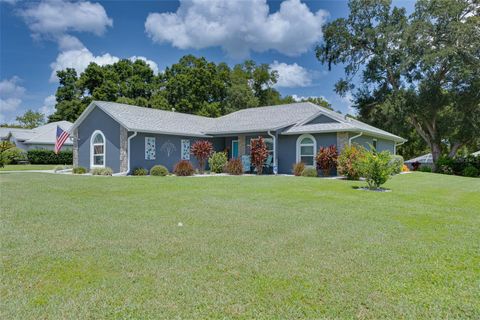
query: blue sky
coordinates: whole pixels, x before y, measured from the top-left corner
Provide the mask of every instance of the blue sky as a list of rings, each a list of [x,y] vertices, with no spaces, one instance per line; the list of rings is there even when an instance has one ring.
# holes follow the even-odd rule
[[[310,96],[324,96],[338,111],[349,112],[349,100],[335,95],[333,85],[342,75],[342,67],[336,67],[330,72],[315,59],[314,47],[322,40],[321,25],[336,18],[348,16],[347,1],[307,1],[293,0],[277,1],[253,0],[204,2],[198,1],[90,1],[44,0],[40,1],[0,0],[0,122],[12,122],[28,108],[41,111],[47,114],[52,112],[55,101],[54,96],[58,83],[54,75],[55,70],[74,66],[79,72],[91,61],[103,64],[113,62],[120,58],[140,57],[148,61],[152,67],[159,71],[176,62],[185,54],[194,54],[218,62],[223,61],[233,65],[249,58],[261,63],[266,63],[279,72],[280,78],[277,88],[283,95]],[[411,11],[414,1],[396,1],[397,5],[405,6]]]

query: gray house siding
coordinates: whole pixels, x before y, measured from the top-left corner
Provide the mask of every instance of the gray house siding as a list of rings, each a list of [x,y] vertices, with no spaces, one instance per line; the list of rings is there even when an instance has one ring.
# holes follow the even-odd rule
[[[278,167],[279,173],[286,174],[291,174],[293,164],[296,163],[296,144],[297,140],[300,135],[279,135],[278,138],[278,153],[277,151],[279,169]],[[318,150],[321,147],[327,147],[331,145],[336,145],[337,141],[336,133],[327,133],[323,134],[312,134],[316,140]]]
[[[79,161],[78,165],[90,169],[90,142],[91,136],[95,130],[100,130],[105,135],[106,143],[105,149],[106,153],[105,157],[106,163],[104,164],[115,172],[119,172],[120,168],[120,154],[119,150],[120,146],[120,124],[113,119],[100,109],[96,107],[91,112],[79,126],[78,129],[78,145],[79,151],[78,153]]]
[[[181,160],[181,140],[190,140],[190,145],[191,147],[196,140],[208,140],[215,144],[219,145],[221,143],[217,140],[194,137],[156,134],[142,133],[138,133],[130,142],[131,153],[130,154],[130,170],[140,167],[150,170],[155,165],[162,165],[168,168],[169,171],[173,171],[175,164]],[[145,160],[145,137],[155,137],[155,160]],[[190,161],[196,169],[198,167],[198,163],[193,155],[190,155]],[[170,149],[170,154],[168,154],[166,147],[169,143],[175,147]],[[129,136],[133,135],[129,132]]]
[[[326,116],[327,115],[321,115],[307,122],[306,124],[317,124],[328,123],[332,123],[339,122],[331,118]]]
[[[377,139],[377,151],[382,151],[386,150],[393,154],[395,147],[394,149],[395,142],[379,138],[375,138],[370,136],[364,135],[361,136],[352,140],[352,143],[354,143],[362,146],[368,149],[370,149],[369,145],[373,145],[373,139]],[[350,138],[356,135],[358,134],[350,134]]]

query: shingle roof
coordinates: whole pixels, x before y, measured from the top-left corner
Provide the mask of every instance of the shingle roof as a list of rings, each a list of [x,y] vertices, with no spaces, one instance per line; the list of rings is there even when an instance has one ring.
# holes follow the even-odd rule
[[[134,106],[112,102],[94,101],[74,124],[73,128],[78,126],[93,108],[97,106],[130,131],[134,131],[178,135],[206,137],[206,136],[228,134],[255,132],[262,132],[291,127],[281,134],[294,134],[310,132],[332,132],[341,131],[364,132],[398,141],[407,141],[402,138],[363,123],[357,120],[345,117],[338,113],[321,107],[309,102],[305,102],[245,109],[217,118],[211,118],[175,112]],[[332,123],[306,124],[312,119],[323,114],[337,121]]]
[[[240,110],[215,119],[214,125],[207,129],[206,132],[212,134],[230,133],[251,132],[258,132],[272,130],[286,127],[292,125],[316,114],[319,112],[319,107],[310,103],[294,103],[290,104],[253,108]]]
[[[29,137],[29,138],[25,140],[24,144],[55,144],[56,140],[56,131],[57,125],[64,130],[68,131],[73,124],[68,121],[59,121],[57,122],[53,122],[33,129],[34,134]],[[73,144],[71,140],[67,139],[64,144],[67,145],[71,145]]]
[[[160,133],[179,135],[205,136],[203,131],[212,124],[216,119],[199,116],[181,113],[162,110],[140,107],[117,103],[110,102],[94,101],[93,103],[99,107],[130,131],[134,131]]]
[[[56,129],[57,125],[63,129],[68,131],[73,124],[68,121],[57,121],[59,122],[54,122],[31,129],[4,128],[0,128],[0,137],[4,139],[10,134],[17,140],[22,142],[26,144],[55,144],[56,138]],[[68,140],[64,143],[67,145],[72,145],[72,141]]]

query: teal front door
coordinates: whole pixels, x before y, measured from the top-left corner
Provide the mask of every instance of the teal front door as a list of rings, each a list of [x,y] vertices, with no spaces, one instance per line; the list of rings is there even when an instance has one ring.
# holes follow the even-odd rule
[[[238,140],[232,140],[232,158],[238,158]]]

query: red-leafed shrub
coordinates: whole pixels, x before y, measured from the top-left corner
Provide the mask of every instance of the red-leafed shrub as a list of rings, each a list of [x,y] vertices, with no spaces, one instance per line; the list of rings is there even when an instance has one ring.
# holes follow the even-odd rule
[[[262,174],[263,166],[268,156],[268,150],[264,140],[262,137],[259,137],[255,139],[251,139],[250,145],[251,153],[250,151],[251,159],[251,163],[255,166],[257,173],[258,174]]]
[[[207,160],[213,152],[213,146],[211,142],[204,140],[199,140],[194,143],[191,147],[191,152],[197,160],[199,165],[199,169],[200,173],[204,173],[205,165]]]
[[[185,160],[181,160],[175,165],[174,170],[175,175],[180,176],[189,176],[193,175],[195,171],[192,165],[189,161]]]
[[[225,170],[226,168],[226,172],[232,175],[239,175],[243,174],[243,167],[242,163],[240,159],[230,159],[227,164]]]
[[[292,170],[295,176],[301,176],[305,168],[305,164],[302,162],[298,162],[293,165],[293,170]]]
[[[332,145],[328,147],[321,147],[318,152],[316,156],[317,169],[322,170],[323,174],[323,176],[329,176],[331,172],[332,169],[336,168],[338,155],[336,145]]]

